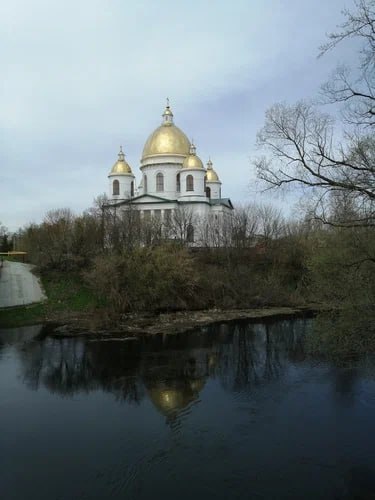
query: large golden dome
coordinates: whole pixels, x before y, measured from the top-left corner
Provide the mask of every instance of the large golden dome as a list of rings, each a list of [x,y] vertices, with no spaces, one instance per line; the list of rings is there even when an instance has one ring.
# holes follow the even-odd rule
[[[114,165],[113,166],[109,175],[127,174],[131,174],[132,176],[132,170],[129,164],[127,163],[125,159],[125,155],[122,150],[122,147],[120,147],[120,151],[118,155],[118,159]]]
[[[188,156],[184,159],[182,167],[184,169],[205,169],[201,160],[196,154],[196,149],[194,144],[192,143],[190,147],[190,151]]]
[[[168,104],[163,114],[163,123],[150,135],[145,144],[142,155],[142,159],[152,156],[159,155],[181,155],[186,156],[189,154],[190,146],[189,138],[177,127],[173,124],[173,114]]]

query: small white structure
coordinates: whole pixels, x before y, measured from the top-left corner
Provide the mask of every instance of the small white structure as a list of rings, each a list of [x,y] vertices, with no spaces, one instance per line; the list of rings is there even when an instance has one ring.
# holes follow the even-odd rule
[[[125,160],[125,156],[121,148],[117,161],[108,175],[109,181],[109,207],[124,210],[131,207],[140,211],[140,217],[157,217],[162,220],[169,220],[175,211],[183,208],[185,212],[189,211],[192,221],[218,219],[230,214],[234,208],[229,198],[221,198],[221,182],[209,159],[206,169],[196,153],[196,147],[174,123],[173,115],[168,102],[162,117],[162,124],[150,135],[145,144],[140,163],[142,177],[137,191],[134,189],[135,177],[130,166]],[[190,227],[188,239],[194,242],[194,227]]]

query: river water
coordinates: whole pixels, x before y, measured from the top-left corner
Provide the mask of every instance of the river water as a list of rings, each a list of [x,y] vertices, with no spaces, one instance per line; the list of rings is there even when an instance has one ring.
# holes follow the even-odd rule
[[[304,351],[304,338],[313,320],[298,319],[255,324],[245,323],[218,325],[182,335],[163,335],[147,338],[98,340],[78,338],[53,339],[42,326],[0,331],[0,493],[3,500],[179,499],[322,499],[375,498],[375,363],[367,359],[352,366],[340,366],[308,358]]]

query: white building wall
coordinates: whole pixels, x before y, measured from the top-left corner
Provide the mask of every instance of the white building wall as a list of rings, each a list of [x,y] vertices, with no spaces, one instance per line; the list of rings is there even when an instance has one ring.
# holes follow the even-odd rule
[[[181,169],[181,167],[184,157],[174,156],[168,156],[166,157],[150,158],[142,162],[141,170],[143,178],[142,184],[143,188],[141,194],[149,194],[173,200],[177,198],[180,193],[177,192],[177,175]],[[164,177],[164,191],[157,191],[156,186],[156,177],[158,173],[162,173]],[[147,177],[147,191],[146,193],[144,178],[145,174]]]
[[[221,197],[221,182],[219,181],[212,181],[206,183],[206,186],[210,188],[211,192],[211,199],[220,199]]]
[[[181,191],[179,199],[189,200],[199,200],[206,197],[205,188],[205,178],[206,172],[202,169],[182,169],[180,174],[181,184]],[[187,191],[187,184],[186,180],[188,175],[192,175],[194,180],[194,191]]]
[[[108,191],[109,195],[109,199],[114,200],[120,200],[127,199],[131,198],[131,184],[133,181],[134,191],[135,189],[135,177],[130,174],[115,175],[117,174],[108,176],[109,180],[109,186]],[[119,195],[113,195],[113,181],[118,179],[119,183]]]
[[[146,166],[142,168],[143,182],[143,194],[148,194],[157,196],[172,200],[177,198],[176,183],[176,176],[180,169],[180,165],[174,165],[168,164],[166,165],[162,165]],[[159,192],[156,188],[156,177],[158,173],[162,173],[164,178],[164,190]],[[144,176],[147,175],[147,192],[146,192]]]

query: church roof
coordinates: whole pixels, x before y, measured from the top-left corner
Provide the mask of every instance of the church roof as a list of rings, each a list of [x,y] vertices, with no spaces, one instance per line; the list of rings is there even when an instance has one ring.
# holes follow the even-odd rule
[[[122,150],[122,148],[120,145],[120,151],[118,155],[118,159],[112,168],[109,175],[116,175],[131,174],[132,176],[132,170],[130,166],[126,161],[125,159],[125,155]]]
[[[185,133],[176,126],[173,121],[173,114],[167,101],[167,105],[163,114],[163,122],[148,138],[145,144],[142,155],[142,160],[152,156],[163,155],[181,155],[185,156],[189,155],[190,146],[190,142]]]
[[[227,207],[232,209],[234,208],[232,203],[230,199],[228,198],[221,198],[219,199],[210,199],[209,201],[210,205],[223,205]]]
[[[196,154],[196,148],[193,142],[192,142],[190,147],[190,151],[188,156],[184,159],[182,166],[182,169],[201,169],[205,170],[203,164],[201,160]]]
[[[220,182],[218,175],[212,166],[213,164],[210,158],[209,161],[207,163],[206,178],[208,182]]]

